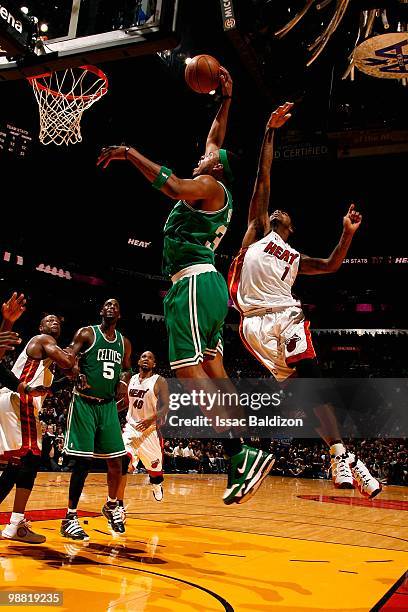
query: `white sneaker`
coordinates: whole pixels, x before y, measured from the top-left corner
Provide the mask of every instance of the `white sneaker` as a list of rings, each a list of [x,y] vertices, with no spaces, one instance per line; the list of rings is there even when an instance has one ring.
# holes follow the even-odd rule
[[[151,485],[152,489],[153,496],[156,501],[160,502],[162,501],[164,496],[162,484],[153,484]]]
[[[373,477],[370,473],[368,469],[365,465],[361,460],[357,459],[354,466],[351,469],[354,478],[357,486],[361,494],[371,499],[372,499],[381,492],[382,486],[378,480]],[[354,463],[354,456],[351,455],[352,459],[349,463]]]
[[[350,468],[350,464],[351,460],[354,461],[354,457],[346,452],[344,454],[335,456],[331,455],[331,463],[332,479],[335,487],[342,489],[355,489],[354,480],[352,472]]]

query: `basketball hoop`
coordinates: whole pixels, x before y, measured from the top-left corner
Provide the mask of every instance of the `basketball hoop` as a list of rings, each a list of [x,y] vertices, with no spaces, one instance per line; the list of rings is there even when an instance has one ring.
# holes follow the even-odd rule
[[[83,113],[98,100],[108,92],[108,78],[101,70],[94,66],[87,65],[76,68],[69,68],[63,71],[51,72],[27,79],[32,87],[39,106],[40,118],[40,132],[39,139],[42,144],[46,145],[52,143],[59,145],[64,144],[74,144],[82,141],[81,130],[81,121]]]

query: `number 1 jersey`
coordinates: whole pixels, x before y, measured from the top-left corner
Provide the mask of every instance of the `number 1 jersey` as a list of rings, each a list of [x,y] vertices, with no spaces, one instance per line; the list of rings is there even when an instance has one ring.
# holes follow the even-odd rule
[[[246,248],[242,248],[232,263],[229,271],[228,282],[231,297],[239,311],[245,315],[260,309],[274,307],[281,309],[293,306],[300,306],[300,302],[293,297],[291,289],[298,273],[300,253],[291,248],[276,232],[272,231],[265,237]]]

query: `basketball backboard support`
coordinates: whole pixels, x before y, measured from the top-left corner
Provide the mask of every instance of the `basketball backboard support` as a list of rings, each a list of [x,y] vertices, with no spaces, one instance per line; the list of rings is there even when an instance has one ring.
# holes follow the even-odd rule
[[[177,34],[177,16],[178,0],[35,0],[26,0],[25,4],[29,10],[27,17],[35,17],[38,21],[37,41],[32,51],[14,57],[6,56],[0,57],[0,81],[20,79],[67,68],[110,61],[140,55],[144,55],[175,47],[178,43]],[[13,9],[16,14],[21,9]],[[0,28],[0,48],[2,41]]]

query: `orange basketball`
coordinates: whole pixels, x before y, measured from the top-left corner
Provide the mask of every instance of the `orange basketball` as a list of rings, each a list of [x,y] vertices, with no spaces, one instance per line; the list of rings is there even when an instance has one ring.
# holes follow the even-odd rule
[[[198,93],[208,93],[218,87],[220,79],[220,64],[217,59],[209,55],[196,55],[185,68],[185,79],[189,87],[194,91]]]

